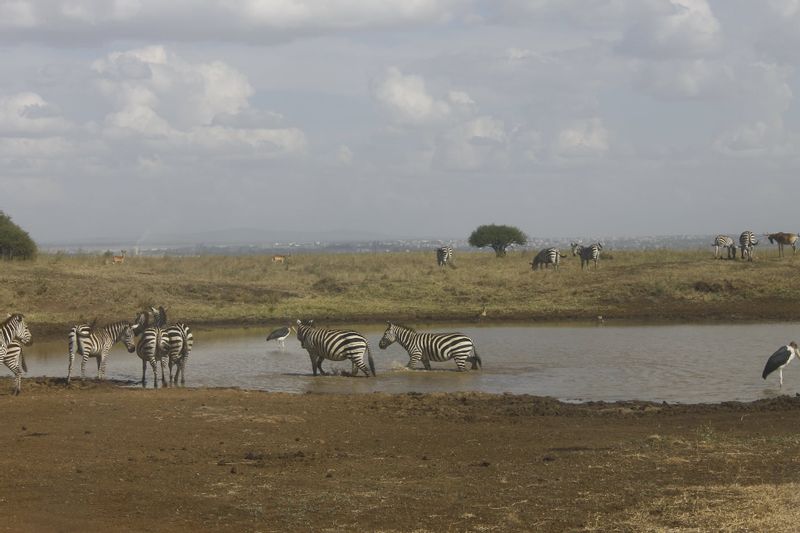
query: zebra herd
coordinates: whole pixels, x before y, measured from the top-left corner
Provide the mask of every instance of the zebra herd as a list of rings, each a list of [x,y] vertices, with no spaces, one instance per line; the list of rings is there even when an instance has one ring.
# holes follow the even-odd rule
[[[714,248],[714,258],[722,258],[721,250],[727,250],[727,259],[736,259],[737,253],[737,247],[735,241],[729,236],[720,234],[716,236],[713,244]],[[739,239],[739,247],[742,260],[753,261],[754,255],[754,249],[759,243],[754,232],[748,230],[741,233]],[[798,235],[794,233],[777,232],[779,233],[764,234],[771,244],[777,243],[778,247],[779,257],[783,257],[784,253],[783,249],[785,245],[791,246],[793,251],[793,256],[796,252],[796,246],[798,239]]]
[[[458,333],[418,333],[412,328],[388,322],[387,327],[379,343],[380,349],[385,349],[394,342],[400,344],[409,354],[408,368],[414,368],[421,362],[426,370],[431,370],[430,362],[455,361],[458,371],[466,371],[466,363],[470,361],[472,369],[476,369],[483,365],[472,340],[465,335]],[[339,361],[350,360],[352,364],[351,375],[356,376],[360,370],[368,377],[376,375],[373,358],[366,338],[356,331],[321,328],[316,327],[313,320],[297,320],[297,338],[310,357],[313,375],[326,374],[321,367],[323,360]]]
[[[588,266],[590,261],[593,261],[595,269],[598,267],[598,262],[603,245],[599,243],[590,244],[585,246],[573,241],[570,246],[573,256],[578,256],[581,260],[581,269]],[[555,247],[551,247],[542,250],[535,256],[531,264],[533,270],[541,270],[551,264],[554,270],[558,270],[561,258],[568,256],[561,254],[559,249]],[[453,252],[452,246],[442,246],[435,250],[438,266],[443,267],[446,265],[454,266],[452,262]]]

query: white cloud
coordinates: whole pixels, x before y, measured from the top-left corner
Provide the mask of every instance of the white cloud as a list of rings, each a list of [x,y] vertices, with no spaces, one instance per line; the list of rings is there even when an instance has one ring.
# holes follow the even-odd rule
[[[555,148],[558,155],[568,157],[602,156],[609,151],[610,133],[604,126],[600,118],[595,117],[587,120],[579,120],[560,130],[556,142]]]
[[[349,147],[345,145],[341,145],[337,151],[337,160],[340,164],[348,166],[353,163],[354,155],[352,151]]]
[[[437,167],[449,170],[460,170],[471,171],[486,168],[499,168],[507,165],[507,136],[505,124],[501,121],[490,116],[479,116],[449,129],[442,136],[437,145],[433,163]]]
[[[640,88],[660,98],[669,100],[678,99],[697,99],[715,97],[727,93],[734,82],[735,73],[733,67],[725,63],[699,59],[692,59],[686,60],[680,59],[643,63],[637,73],[636,82]]]
[[[386,72],[384,78],[378,83],[374,90],[374,96],[378,101],[392,116],[399,123],[416,125],[440,121],[449,116],[451,112],[451,107],[446,101],[436,99],[428,92],[425,81],[421,76],[403,74],[397,67],[389,67]],[[458,93],[461,100],[469,98],[465,93]]]
[[[0,134],[24,136],[35,135],[44,135],[61,133],[71,127],[68,123],[52,105],[47,102],[38,94],[31,92],[24,92],[6,96],[0,95]]]

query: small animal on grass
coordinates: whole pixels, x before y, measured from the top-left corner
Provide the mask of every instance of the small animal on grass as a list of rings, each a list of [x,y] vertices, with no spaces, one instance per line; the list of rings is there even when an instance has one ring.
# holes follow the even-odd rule
[[[436,253],[437,263],[439,267],[443,267],[447,265],[453,268],[456,266],[452,263],[453,254],[453,250],[452,246],[443,246],[436,249]]]
[[[756,238],[754,233],[748,230],[741,233],[739,240],[741,252],[741,258],[749,261],[753,261],[753,254],[754,248],[759,242]]]
[[[410,327],[387,322],[387,327],[379,343],[379,348],[385,349],[394,342],[398,342],[408,353],[410,357],[407,367],[413,369],[421,362],[426,370],[431,370],[430,361],[441,362],[453,359],[456,363],[458,371],[466,371],[466,364],[469,360],[472,370],[482,367],[482,360],[478,354],[473,342],[469,337],[460,333],[419,333]]]
[[[87,324],[80,324],[73,327],[69,334],[69,360],[68,373],[66,383],[70,384],[73,363],[76,355],[81,355],[81,379],[85,379],[85,367],[89,357],[94,357],[97,362],[98,371],[97,378],[102,380],[105,376],[107,358],[110,351],[115,343],[122,341],[131,354],[136,350],[135,339],[135,326],[128,322],[119,321],[100,328],[96,328]]]
[[[772,373],[777,369],[779,373],[779,385],[782,389],[783,380],[782,371],[794,358],[798,356],[798,345],[793,341],[786,345],[781,347],[773,354],[768,359],[762,373],[762,378],[766,379],[768,375]]]
[[[279,264],[284,264],[287,260],[288,256],[284,255],[273,255],[271,259],[272,263]]]
[[[730,237],[726,235],[717,235],[712,245],[715,249],[714,254],[714,258],[722,258],[721,253],[721,249],[727,249],[727,259],[736,259],[736,246],[734,240]]]
[[[784,251],[783,249],[785,245],[790,245],[793,250],[793,256],[796,252],[796,246],[798,238],[798,235],[794,233],[790,233],[778,232],[779,233],[765,234],[771,244],[777,243],[778,245],[779,257],[784,257]]]
[[[153,380],[153,387],[158,389],[158,365],[160,362],[161,370],[161,379],[163,387],[167,387],[166,376],[166,361],[169,356],[169,341],[164,329],[156,327],[149,327],[144,330],[135,348],[136,353],[142,361],[142,387],[146,388],[146,376],[147,364],[150,363],[154,375]]]
[[[554,270],[558,270],[561,257],[565,259],[566,255],[561,254],[558,248],[552,247],[540,251],[534,258],[531,264],[533,270],[546,268],[547,265],[552,265]]]
[[[572,256],[576,255],[580,257],[581,263],[581,269],[583,270],[584,266],[588,267],[590,261],[594,262],[595,269],[597,270],[600,253],[603,247],[601,243],[596,243],[584,246],[574,242],[571,244]]]
[[[303,348],[307,350],[312,364],[312,372],[316,376],[318,370],[322,375],[326,375],[321,366],[323,360],[342,361],[348,359],[352,362],[352,375],[357,376],[360,369],[367,377],[376,375],[373,359],[368,343],[365,337],[355,331],[320,328],[315,327],[313,320],[297,320],[297,337]],[[365,361],[365,355],[369,366],[369,370]]]
[[[266,337],[266,341],[277,340],[280,346],[285,346],[285,340],[294,330],[294,326],[284,327],[278,328],[269,333],[270,334]]]

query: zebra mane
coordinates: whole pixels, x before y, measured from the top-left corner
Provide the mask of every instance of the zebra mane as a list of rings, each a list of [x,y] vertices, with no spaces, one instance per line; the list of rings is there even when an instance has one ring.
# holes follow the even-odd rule
[[[127,321],[119,321],[110,323],[100,329],[107,331],[109,333],[115,330],[121,331],[128,327],[132,327],[131,323]]]
[[[4,320],[4,321],[0,327],[3,327],[7,325],[13,321],[21,321],[24,319],[24,315],[20,313],[15,313],[10,315]]]
[[[416,329],[412,327],[403,324],[395,323],[390,323],[396,327],[398,327],[416,333]]]

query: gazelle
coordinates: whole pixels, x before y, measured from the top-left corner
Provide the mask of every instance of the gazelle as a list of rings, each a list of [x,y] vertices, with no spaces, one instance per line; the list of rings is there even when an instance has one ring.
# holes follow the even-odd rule
[[[793,256],[796,252],[796,245],[798,238],[798,234],[779,232],[778,233],[766,234],[765,235],[769,240],[771,244],[778,243],[779,257],[783,257],[784,255],[783,249],[784,245],[791,245],[793,250]]]

